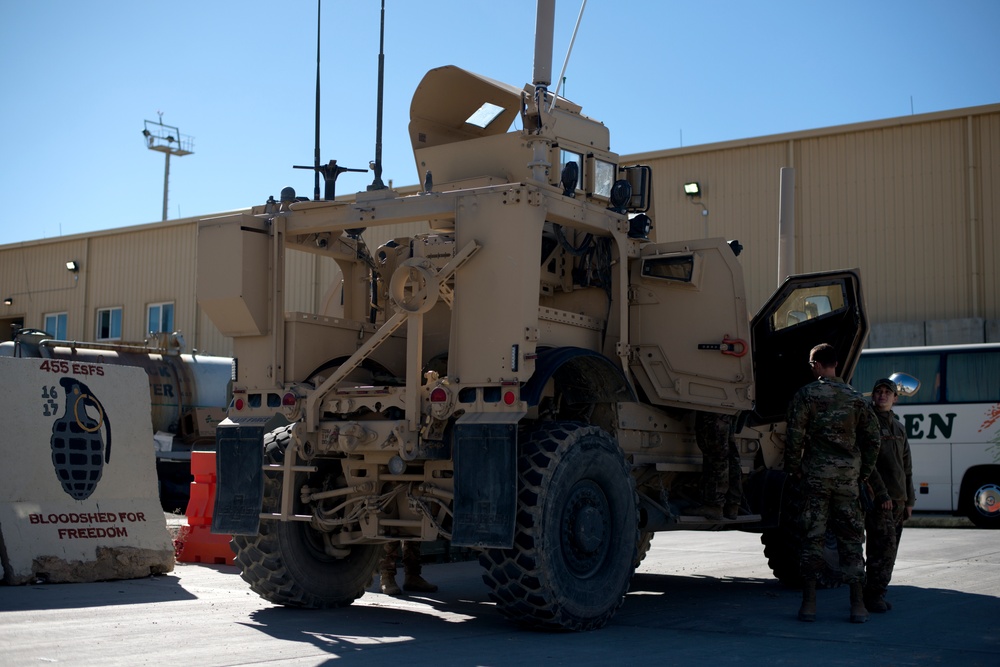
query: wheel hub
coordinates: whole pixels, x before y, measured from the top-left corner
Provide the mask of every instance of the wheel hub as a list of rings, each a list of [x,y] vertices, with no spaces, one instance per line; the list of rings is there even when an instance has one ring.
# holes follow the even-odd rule
[[[995,484],[988,484],[983,486],[976,492],[975,499],[975,506],[979,513],[988,517],[994,517],[1000,514],[1000,488]]]
[[[599,568],[609,547],[608,538],[610,523],[610,510],[606,496],[597,484],[586,480],[575,487],[565,506],[561,533],[562,550],[569,569],[578,575],[590,575]]]

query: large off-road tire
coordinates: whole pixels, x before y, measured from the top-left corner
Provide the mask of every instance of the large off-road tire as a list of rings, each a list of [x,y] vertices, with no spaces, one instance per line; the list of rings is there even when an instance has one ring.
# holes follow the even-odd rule
[[[761,541],[764,546],[764,553],[773,574],[782,584],[790,588],[801,588],[803,584],[799,561],[802,542],[802,532],[799,520],[802,509],[802,498],[796,489],[792,487],[790,482],[786,482],[781,501],[781,520],[777,527],[766,529],[761,533]],[[839,554],[837,550],[836,538],[828,532],[824,547],[824,558],[826,565],[817,578],[817,589],[837,588],[843,584],[843,576],[839,569]]]
[[[982,468],[968,474],[961,485],[962,495],[960,499],[960,508],[964,508],[966,514],[973,524],[981,528],[1000,528],[1000,467],[993,466]]]
[[[639,539],[636,548],[635,567],[637,569],[646,556],[651,546],[651,541],[653,537],[654,533],[645,531],[640,533]]]
[[[599,428],[573,422],[551,422],[532,432],[520,446],[517,515],[513,549],[488,549],[480,557],[490,594],[504,616],[533,629],[583,631],[605,626],[624,601],[636,562],[638,497],[621,450],[608,433]]]
[[[348,605],[361,596],[372,582],[375,569],[383,550],[381,545],[360,545],[351,547],[345,557],[334,557],[324,552],[322,535],[306,522],[262,520],[257,536],[234,535],[231,546],[236,555],[236,564],[242,568],[241,576],[259,596],[275,604],[308,608],[328,608]],[[265,460],[271,463],[281,463],[290,437],[291,425],[273,431],[265,436]],[[264,476],[263,512],[279,512],[282,484],[280,473],[266,472]],[[305,475],[298,472],[295,483],[296,490],[302,485]]]

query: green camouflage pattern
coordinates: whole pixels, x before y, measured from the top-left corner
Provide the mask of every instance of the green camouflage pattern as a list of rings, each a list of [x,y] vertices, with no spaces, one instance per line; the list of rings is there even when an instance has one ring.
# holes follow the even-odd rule
[[[696,440],[703,456],[702,483],[702,501],[705,505],[721,507],[726,504],[740,505],[742,494],[742,476],[740,456],[735,441],[735,419],[730,415],[699,411],[696,416],[695,425]]]
[[[787,434],[784,457],[784,468],[788,473],[830,478],[867,479],[875,466],[878,455],[879,435],[876,416],[863,396],[840,378],[821,378],[800,389],[793,398],[788,411]]]
[[[874,469],[878,455],[879,439],[876,416],[863,396],[840,378],[821,378],[797,391],[789,407],[784,465],[787,472],[801,479],[804,502],[802,520],[803,542],[799,566],[805,580],[815,580],[824,567],[824,541],[828,527],[836,537],[841,570],[847,584],[864,582],[865,568],[863,552],[864,520],[859,504],[859,479],[866,479]]]
[[[876,507],[865,517],[866,539],[866,596],[878,598],[884,596],[890,583],[905,518],[905,509],[915,504],[915,493],[912,481],[912,458],[904,427],[891,411],[875,411],[880,432],[880,446],[875,470],[869,478],[877,496]],[[880,504],[885,500],[892,500],[892,509],[885,509]]]

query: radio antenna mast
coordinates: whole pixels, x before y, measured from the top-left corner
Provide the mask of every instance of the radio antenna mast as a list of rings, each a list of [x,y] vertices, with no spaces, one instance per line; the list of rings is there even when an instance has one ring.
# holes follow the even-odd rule
[[[317,0],[317,36],[315,123],[314,166],[308,166],[292,165],[296,169],[313,169],[315,173],[314,182],[314,201],[320,201],[319,176],[323,175],[325,184],[323,200],[333,201],[335,197],[336,178],[343,172],[366,172],[368,169],[354,169],[337,166],[337,160],[332,160],[326,165],[320,165],[320,15],[321,0]]]
[[[315,103],[315,134],[314,157],[314,200],[318,201],[320,197],[320,189],[319,185],[320,179],[320,58],[321,0],[317,0],[317,36],[316,59],[316,80]]]
[[[384,60],[384,35],[385,13],[385,0],[381,1],[380,36],[380,48],[378,62],[377,101],[376,136],[375,157],[373,166],[374,180],[367,190],[380,190],[386,187],[381,179],[382,169],[382,142],[383,108]]]

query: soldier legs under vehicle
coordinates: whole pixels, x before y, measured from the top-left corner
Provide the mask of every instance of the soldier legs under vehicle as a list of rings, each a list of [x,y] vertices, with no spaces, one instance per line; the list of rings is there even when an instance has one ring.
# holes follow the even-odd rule
[[[420,542],[410,541],[391,541],[384,545],[384,555],[380,562],[380,590],[387,595],[398,595],[402,592],[396,582],[397,563],[400,559],[400,546],[402,543],[402,561],[404,569],[404,579],[403,590],[414,592],[435,592],[439,587],[426,581],[421,575],[422,566],[420,560]]]
[[[858,484],[856,479],[819,478],[808,476],[803,480],[804,502],[802,521],[805,531],[800,559],[800,568],[804,580],[814,586],[819,574],[825,566],[824,545],[828,525],[837,539],[840,567],[845,581],[850,587],[850,621],[861,624],[869,619],[863,600],[864,562],[863,552],[864,532],[863,520],[858,503]],[[812,619],[799,617],[803,620],[814,620],[815,608],[813,602]],[[803,607],[807,604],[804,596]]]
[[[690,511],[690,514],[715,519],[734,519],[738,516],[742,495],[742,475],[740,458],[734,435],[734,418],[729,415],[707,412],[697,412],[695,422],[696,439],[703,456],[702,481],[702,506]]]
[[[893,509],[886,509],[877,504],[867,515],[865,520],[866,534],[866,578],[864,590],[865,603],[869,611],[880,613],[890,610],[892,606],[884,599],[894,566],[898,548],[898,539],[905,509],[900,503],[895,503]]]

